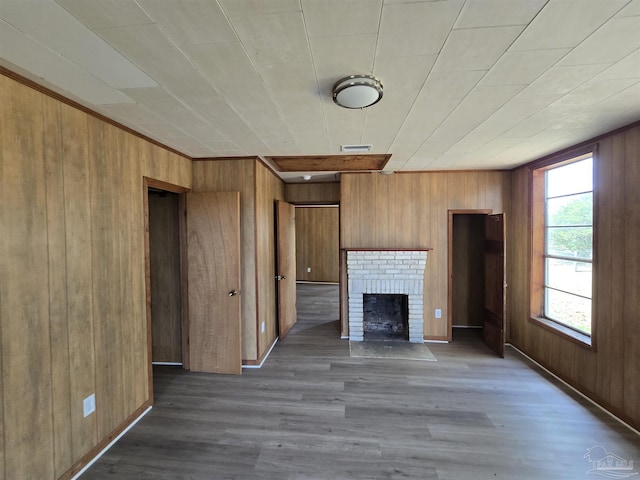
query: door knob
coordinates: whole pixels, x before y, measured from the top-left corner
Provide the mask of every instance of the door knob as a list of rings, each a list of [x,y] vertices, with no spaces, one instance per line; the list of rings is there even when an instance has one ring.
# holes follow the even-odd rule
[[[284,275],[279,275],[275,276],[276,280],[285,280],[287,277]]]
[[[230,297],[238,295],[238,291],[237,290],[233,290],[229,292],[228,295]]]

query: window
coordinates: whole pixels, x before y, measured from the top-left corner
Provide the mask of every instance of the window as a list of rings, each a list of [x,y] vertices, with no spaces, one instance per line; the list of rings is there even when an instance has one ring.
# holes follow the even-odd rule
[[[542,324],[583,343],[591,345],[592,328],[593,250],[593,157],[590,153],[555,163],[551,163],[533,170],[532,227],[533,254],[532,261],[532,318]]]

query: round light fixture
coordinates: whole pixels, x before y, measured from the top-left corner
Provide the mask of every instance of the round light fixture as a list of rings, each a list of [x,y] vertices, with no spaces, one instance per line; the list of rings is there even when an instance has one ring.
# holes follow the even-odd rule
[[[383,86],[378,78],[368,75],[352,75],[339,80],[334,84],[333,91],[333,100],[336,104],[345,108],[356,109],[360,109],[368,107],[380,101],[383,95]]]

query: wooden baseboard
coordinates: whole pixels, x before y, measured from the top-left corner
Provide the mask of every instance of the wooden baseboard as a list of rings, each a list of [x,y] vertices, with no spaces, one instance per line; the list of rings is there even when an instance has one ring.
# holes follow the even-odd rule
[[[98,455],[117,437],[141,416],[152,404],[151,400],[147,400],[138,408],[123,422],[111,432],[108,436],[104,438],[59,478],[59,480],[70,480],[86,466]]]
[[[517,351],[528,359],[541,367],[549,373],[554,376],[575,391],[608,413],[615,418],[633,429],[638,433],[640,430],[640,421],[630,417],[592,392],[589,391],[571,379],[560,373],[554,368],[545,363],[540,361],[518,345],[511,342],[510,345]]]
[[[255,360],[242,360],[242,366],[248,368],[260,368],[263,362],[264,362],[271,352],[278,340],[278,338],[275,338],[268,348],[259,359]]]

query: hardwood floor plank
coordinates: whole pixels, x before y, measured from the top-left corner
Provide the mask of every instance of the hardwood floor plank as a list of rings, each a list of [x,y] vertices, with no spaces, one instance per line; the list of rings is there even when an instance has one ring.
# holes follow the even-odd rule
[[[242,376],[199,374],[166,367],[154,369],[155,407],[84,475],[83,479],[298,480],[333,480],[436,479],[440,480],[513,479],[585,479],[592,465],[583,458],[587,449],[599,445],[623,458],[640,463],[640,437],[538,368],[512,349],[507,349],[505,359],[498,358],[482,343],[477,331],[455,336],[452,344],[429,344],[438,362],[350,358],[348,341],[339,339],[338,286],[299,284],[298,289],[298,321],[284,341],[278,343],[261,369],[247,369]]]

